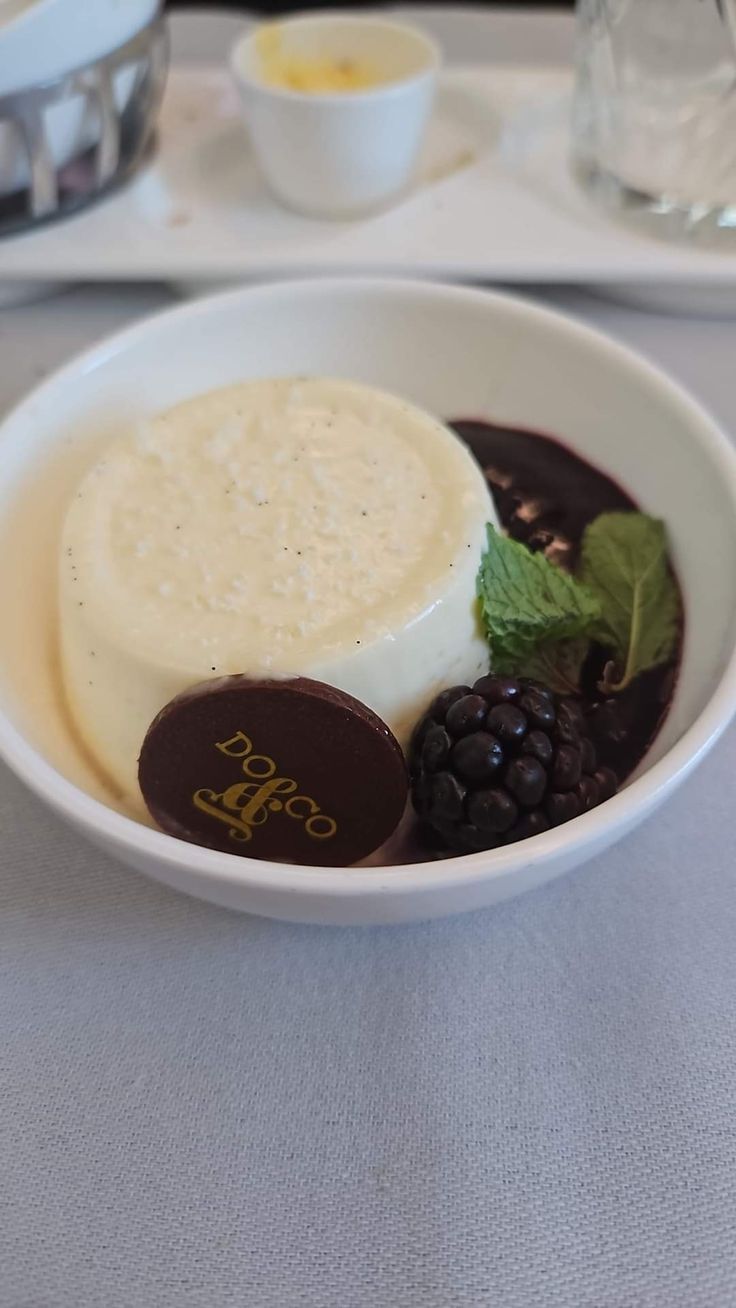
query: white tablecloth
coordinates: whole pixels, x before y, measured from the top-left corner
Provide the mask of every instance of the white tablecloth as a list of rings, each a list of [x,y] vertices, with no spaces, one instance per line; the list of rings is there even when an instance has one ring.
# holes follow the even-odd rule
[[[49,816],[5,770],[0,776],[0,1308],[647,1308],[727,1308],[736,1303],[736,902],[733,847],[736,734],[733,729],[678,797],[619,847],[555,885],[484,914],[421,927],[348,931],[291,927],[234,915],[185,899],[119,868]],[[81,347],[172,298],[159,287],[73,290],[58,299],[0,313],[0,408]],[[538,297],[581,315],[667,366],[736,431],[736,324],[643,314],[557,288]],[[502,16],[486,22],[486,49],[480,49],[476,18],[454,32],[481,57],[564,57],[569,20]],[[230,29],[181,19],[176,52],[214,53]]]

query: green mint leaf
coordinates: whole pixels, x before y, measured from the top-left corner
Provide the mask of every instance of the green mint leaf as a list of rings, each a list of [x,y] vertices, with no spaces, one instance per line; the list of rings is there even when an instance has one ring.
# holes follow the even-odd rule
[[[560,642],[542,644],[518,665],[514,669],[517,675],[531,678],[540,681],[559,694],[569,696],[579,694],[582,667],[590,649],[590,637],[580,637]]]
[[[500,534],[489,524],[487,528],[487,546],[482,559],[477,581],[477,590],[482,623],[490,646],[492,663],[497,671],[524,675],[532,659],[542,647],[549,653],[555,645],[589,634],[601,617],[601,606],[596,596],[568,573],[552,564],[540,553],[533,553],[527,547]]]
[[[595,638],[612,650],[617,667],[613,679],[607,675],[605,689],[610,692],[624,690],[638,674],[666,662],[672,656],[676,644],[680,609],[678,589],[668,565],[667,537],[664,523],[644,514],[632,511],[604,513],[592,522],[583,536],[579,574],[581,579],[599,599],[603,616],[594,631]]]

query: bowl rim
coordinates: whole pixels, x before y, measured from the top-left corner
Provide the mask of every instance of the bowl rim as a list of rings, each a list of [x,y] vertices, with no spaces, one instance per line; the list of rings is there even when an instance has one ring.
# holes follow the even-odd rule
[[[200,881],[205,899],[207,883],[313,898],[324,897],[346,901],[376,895],[399,896],[501,880],[559,857],[605,847],[611,830],[628,831],[670,793],[692,771],[725,730],[736,711],[736,640],[711,696],[694,721],[661,759],[601,806],[564,825],[506,848],[419,863],[340,868],[278,863],[211,850],[174,837],[117,812],[75,785],[48,763],[0,709],[0,758],[41,800],[92,839],[176,870]],[[231,289],[156,312],[111,335],[74,357],[29,392],[0,422],[0,441],[16,426],[32,422],[35,405],[57,388],[150,337],[152,348],[170,323],[205,317],[232,303],[250,306],[279,297],[292,304],[295,297],[416,299],[510,314],[516,321],[533,320],[610,356],[626,371],[633,371],[682,410],[698,443],[727,486],[736,516],[736,452],[718,423],[697,399],[644,356],[570,315],[504,292],[407,279],[358,277],[306,278]]]
[[[290,103],[341,107],[366,104],[391,98],[438,75],[443,63],[443,55],[439,43],[420,26],[388,17],[384,19],[380,14],[361,14],[325,11],[301,14],[297,13],[257,24],[239,37],[231,48],[229,56],[230,72],[237,84],[268,97]],[[290,30],[299,27],[328,27],[337,25],[356,28],[379,28],[410,37],[423,47],[426,57],[426,64],[415,72],[357,91],[305,92],[270,84],[247,71],[241,62],[245,50],[254,44],[261,32],[268,27],[282,27]]]

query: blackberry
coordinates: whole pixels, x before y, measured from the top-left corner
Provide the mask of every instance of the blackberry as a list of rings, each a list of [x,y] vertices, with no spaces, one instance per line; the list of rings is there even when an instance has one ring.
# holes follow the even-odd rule
[[[559,696],[537,681],[490,674],[479,679],[474,686],[452,686],[437,696],[415,728],[409,755],[413,803],[418,816],[453,851],[468,852],[491,849],[539,834],[589,810],[615,793],[619,783],[612,769],[600,766],[584,708],[578,700]]]

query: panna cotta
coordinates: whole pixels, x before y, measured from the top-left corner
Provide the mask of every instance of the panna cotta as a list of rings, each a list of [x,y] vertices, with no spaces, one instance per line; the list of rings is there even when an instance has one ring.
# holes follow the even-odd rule
[[[111,444],[83,479],[67,510],[61,544],[59,597],[62,676],[69,709],[77,732],[105,775],[132,803],[140,802],[136,764],[148,725],[171,698],[200,681],[230,674],[277,677],[305,676],[327,682],[361,700],[381,716],[403,744],[414,720],[439,688],[452,683],[471,683],[488,668],[488,647],[476,620],[475,580],[488,522],[497,522],[486,479],[464,444],[440,422],[400,398],[343,380],[290,378],[249,382],[201,395],[144,422]]]

